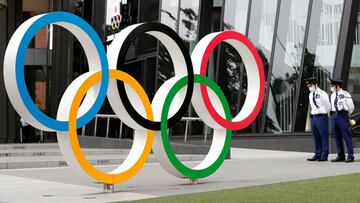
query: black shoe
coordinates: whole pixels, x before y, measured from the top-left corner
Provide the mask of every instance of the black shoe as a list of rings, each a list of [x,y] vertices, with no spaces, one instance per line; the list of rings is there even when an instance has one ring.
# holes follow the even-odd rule
[[[317,160],[317,161],[321,162],[324,161],[328,161],[328,158],[326,157],[322,157]]]
[[[354,157],[350,157],[349,159],[349,157],[344,161],[347,163],[354,162]]]
[[[345,160],[345,158],[341,158],[337,157],[336,159],[332,159],[331,162],[344,162]]]
[[[315,155],[316,156],[311,157],[313,158],[308,158],[307,161],[318,161],[316,160],[320,159],[320,157]]]

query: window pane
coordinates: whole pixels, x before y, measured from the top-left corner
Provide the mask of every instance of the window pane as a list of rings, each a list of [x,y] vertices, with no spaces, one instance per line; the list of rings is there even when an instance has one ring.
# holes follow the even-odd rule
[[[334,66],[337,48],[339,31],[339,26],[341,22],[343,6],[343,0],[320,0],[313,2],[306,49],[305,50],[304,63],[302,76],[302,80],[312,76],[318,77],[320,87],[330,93],[329,83],[327,82],[328,78],[332,75]],[[301,92],[300,90],[295,130],[298,132],[310,131],[309,105],[308,96],[309,92],[305,86],[304,82],[302,81]]]
[[[355,33],[355,39],[353,47],[352,57],[350,69],[349,73],[347,90],[352,96],[354,102],[355,108],[353,115],[355,115],[355,121],[356,119],[358,124],[359,123],[360,103],[360,13],[359,11],[357,19],[357,23]],[[353,128],[353,132],[358,133],[360,133],[360,128],[358,127],[354,129]]]
[[[171,0],[167,1],[162,1],[161,10],[161,17],[160,21],[164,24],[175,30],[184,41],[185,45],[189,48],[189,55],[196,44],[197,36],[198,29],[197,28],[198,23],[199,1],[183,0]],[[159,68],[159,74],[157,80],[157,88],[159,88],[165,81],[174,76],[174,71],[172,61],[168,52],[164,46],[160,42],[159,47],[159,62],[158,60]],[[180,8],[178,7],[180,2]],[[180,20],[178,20],[178,16]],[[179,26],[178,22],[180,22]]]
[[[175,30],[184,41],[184,42],[189,49],[189,55],[196,44],[197,36],[198,29],[197,29],[199,6],[199,1],[181,0],[170,0],[168,1],[162,1],[161,10],[161,17],[160,21],[164,24]],[[164,46],[160,42],[159,47],[159,62],[158,60],[159,68],[159,72],[157,80],[157,88],[159,88],[165,81],[174,76],[174,70],[173,66],[172,61],[168,52]],[[179,16],[180,21],[177,20]],[[180,8],[178,7],[180,2]],[[178,26],[178,21],[180,23]]]
[[[170,57],[169,53],[166,49],[162,44],[163,43],[159,43],[159,47],[158,70],[159,73],[157,79],[157,88],[158,88],[166,81],[170,78],[174,76],[174,70],[171,57]],[[179,0],[170,0],[166,1],[161,1],[161,13],[160,22],[168,26],[177,32],[178,30]]]
[[[241,94],[242,91],[246,91],[246,86],[243,90],[242,85],[245,81],[242,80],[242,74],[244,71],[244,65],[240,56],[235,49],[231,46],[225,43],[221,43],[220,58],[217,74],[217,81],[219,85],[222,89],[226,97],[231,109],[232,117],[236,116],[240,110],[241,105],[239,104]],[[245,35],[247,20],[247,14],[249,0],[235,0],[233,1],[225,1],[224,16],[224,30],[235,30]]]
[[[250,16],[249,33],[249,37],[254,44],[262,51],[266,54],[266,57],[269,62],[270,58],[270,53],[272,48],[273,40],[273,36],[277,6],[277,0],[252,0],[252,11]],[[261,10],[261,16],[257,11]]]
[[[128,26],[137,22],[137,20],[133,12],[131,11],[135,9],[133,8],[137,8],[137,5],[133,2],[124,2],[121,0],[106,0],[106,15],[105,20],[106,26],[105,35],[108,36],[112,35],[119,32]]]
[[[168,1],[161,1],[161,23],[162,23],[168,26],[178,33],[178,34],[183,40],[186,47],[187,47],[190,55],[197,42],[197,38],[199,18],[199,0],[170,0]],[[171,58],[168,51],[166,49],[160,42],[159,44],[158,72],[157,81],[157,90],[165,82],[170,78],[174,76],[174,69]],[[201,133],[198,133],[204,129],[202,123],[194,122],[194,124],[190,121],[188,128],[188,135],[201,135]],[[170,129],[172,135],[177,135],[184,136],[185,122],[180,122]],[[183,117],[197,117],[190,106],[188,113]]]
[[[258,51],[262,60],[265,73],[266,78],[270,62],[271,52],[273,42],[273,37],[277,7],[277,0],[253,0],[251,6],[251,10],[248,36],[257,48]],[[261,109],[255,121],[247,128],[241,131],[241,133],[261,133],[263,114]],[[239,101],[238,102],[238,110],[241,109],[241,105],[245,102],[247,87],[247,83],[246,72],[243,68],[241,79],[242,77],[241,89],[242,89]],[[260,16],[258,11],[262,11]]]
[[[199,0],[181,0],[180,14],[179,23],[179,35],[184,41],[189,50],[190,54],[191,53],[196,44],[198,28],[198,18],[199,4]]]
[[[266,132],[280,133],[283,132],[290,132],[292,128],[294,109],[295,92],[298,90],[296,86],[297,82],[303,48],[308,9],[309,4],[309,0],[290,0],[288,1],[282,1],[280,6],[279,23],[275,44],[275,49],[272,74],[271,75],[270,82],[271,88],[269,92],[269,99],[266,123]]]
[[[235,30],[243,34],[245,34],[246,30],[246,25],[248,13],[248,8],[249,0],[230,0],[232,1],[227,1],[225,2],[224,21],[224,29],[227,30]]]
[[[139,3],[140,3],[139,22],[159,22],[159,0],[140,0]]]
[[[177,31],[178,15],[178,10],[179,0],[169,0],[165,1],[161,1],[162,4],[161,9],[161,23],[162,23],[168,26],[174,30]]]

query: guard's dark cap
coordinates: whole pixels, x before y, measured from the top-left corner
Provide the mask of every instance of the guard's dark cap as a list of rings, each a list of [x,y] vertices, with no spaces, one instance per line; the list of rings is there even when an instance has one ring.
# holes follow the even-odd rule
[[[330,78],[330,83],[334,85],[342,85],[343,81],[344,80],[338,79]]]
[[[310,77],[305,79],[306,84],[313,84],[317,83],[317,77]]]

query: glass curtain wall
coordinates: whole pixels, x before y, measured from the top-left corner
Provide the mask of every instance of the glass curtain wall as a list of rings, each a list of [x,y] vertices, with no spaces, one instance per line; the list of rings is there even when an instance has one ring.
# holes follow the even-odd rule
[[[309,0],[287,0],[285,1],[281,1],[278,26],[275,38],[275,45],[273,62],[271,75],[269,79],[270,83],[270,87],[267,111],[265,132],[270,133],[276,133],[291,132],[295,109],[295,96],[298,90],[297,82],[301,63],[304,41],[309,4]]]
[[[340,28],[343,10],[344,0],[316,0],[318,1],[313,1],[307,41],[304,55],[303,64],[302,79],[300,82],[301,86],[300,87],[298,105],[294,131],[298,132],[311,131],[309,114],[310,110],[308,98],[309,92],[306,87],[303,80],[308,77],[315,76],[318,78],[320,88],[330,93],[330,89],[328,80],[332,75],[335,62]]]
[[[355,32],[355,38],[352,53],[352,57],[351,64],[349,72],[347,88],[347,90],[352,96],[354,102],[355,108],[353,115],[358,124],[359,123],[360,115],[360,7],[359,10],[357,18],[357,22]],[[352,129],[357,133],[360,133],[360,129],[357,125],[356,127]]]
[[[162,23],[168,26],[173,29],[173,30],[178,31],[178,19],[179,15],[178,11],[179,5],[179,0],[168,0],[166,1],[162,1],[160,18]]]
[[[251,5],[251,9],[249,26],[248,31],[248,36],[253,43],[256,47],[259,53],[262,60],[266,79],[267,79],[268,72],[271,61],[271,56],[273,44],[276,16],[278,5],[278,0],[252,0]],[[262,108],[253,124],[246,129],[242,130],[241,133],[262,133],[263,112]],[[243,83],[242,94],[240,95],[239,102],[241,105],[245,102],[247,83],[246,72],[244,68],[242,79],[244,81]],[[255,11],[260,11],[262,15],[259,15],[259,12],[253,12]]]
[[[243,34],[245,34],[246,33],[248,12],[249,2],[249,0],[227,0],[226,2],[225,0],[224,20],[224,30],[235,30]]]
[[[180,0],[170,0],[168,1],[162,1],[161,7],[160,22],[168,26],[174,30],[174,31],[178,32],[179,28],[178,24],[179,14],[179,6]],[[174,76],[174,70],[171,58],[170,57],[169,53],[164,46],[160,43],[159,46],[159,57],[158,64],[159,68],[158,69],[159,73],[157,79],[157,88],[159,88],[165,81]]]
[[[230,106],[233,118],[240,111],[241,107],[240,100],[241,96],[246,89],[246,81],[243,81],[244,65],[240,56],[235,49],[226,43],[221,43],[220,60],[217,72],[217,81],[224,93]],[[243,34],[246,35],[247,28],[249,4],[249,0],[226,0],[224,5],[223,28],[225,30],[234,30]]]
[[[160,22],[168,26],[178,33],[179,35],[184,41],[189,50],[190,54],[196,44],[197,40],[199,7],[199,0],[192,1],[190,0],[170,0],[168,1],[162,1],[161,7]],[[159,73],[157,87],[158,89],[165,81],[174,76],[174,69],[172,65],[172,61],[170,57],[168,52],[160,42],[159,49]]]
[[[197,42],[197,38],[199,18],[199,1],[201,0],[181,0],[180,4],[179,13],[179,28],[178,33],[179,35],[183,40],[188,48],[189,52],[190,53],[191,53]]]
[[[161,4],[160,18],[160,22],[168,26],[178,33],[179,36],[183,39],[184,43],[188,50],[190,55],[196,45],[198,40],[199,11],[200,0],[171,0],[167,1],[162,1]],[[174,68],[169,53],[163,45],[159,42],[158,74],[157,79],[157,89],[166,81],[170,78],[174,76]],[[175,135],[184,135],[185,131],[186,123],[184,122],[179,122],[170,130],[170,134]],[[194,128],[190,121],[188,128],[189,134],[199,134],[201,133],[195,132],[198,128]],[[187,115],[183,115],[186,117],[197,117],[195,116],[190,106],[190,108]],[[202,124],[200,128],[198,129],[202,129]]]
[[[253,124],[239,133],[276,133],[306,132],[311,130],[308,124],[309,105],[308,100],[308,92],[303,83],[303,79],[310,76],[318,76],[321,88],[328,91],[327,78],[332,75],[337,51],[338,40],[342,17],[344,0],[288,0],[284,1],[274,0],[224,0],[223,5],[222,30],[235,30],[249,37],[258,50],[263,62],[268,87],[263,110]],[[246,72],[240,56],[227,44],[222,42],[220,52],[215,51],[209,62],[214,71],[209,71],[209,77],[213,77],[221,87],[225,94],[231,107],[231,111],[233,116],[239,112],[246,96],[247,86]],[[199,0],[195,1],[183,0],[162,1],[161,14],[161,22],[171,27],[181,36],[191,52],[197,41]],[[160,57],[159,61],[160,73],[158,80],[164,81],[173,76],[172,64],[167,52],[160,47]],[[352,66],[350,73],[351,77],[356,78],[357,70],[353,67],[360,67],[356,65],[356,57],[353,57]],[[356,83],[354,79],[349,79],[349,89],[355,92]],[[354,55],[358,54],[354,45]],[[357,42],[360,35],[357,31]]]

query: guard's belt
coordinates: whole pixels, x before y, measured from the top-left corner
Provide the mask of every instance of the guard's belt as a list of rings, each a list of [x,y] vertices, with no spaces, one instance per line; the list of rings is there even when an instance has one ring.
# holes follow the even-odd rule
[[[344,110],[339,110],[341,111],[332,111],[331,110],[330,115],[348,115],[348,111]]]

